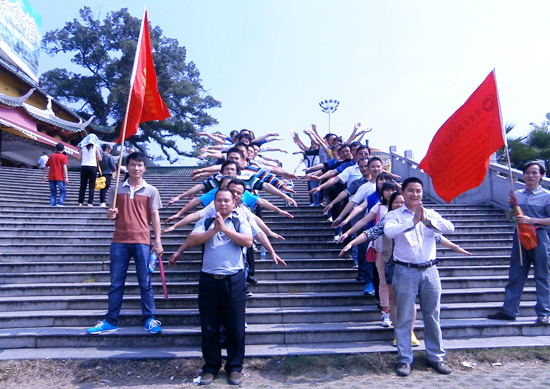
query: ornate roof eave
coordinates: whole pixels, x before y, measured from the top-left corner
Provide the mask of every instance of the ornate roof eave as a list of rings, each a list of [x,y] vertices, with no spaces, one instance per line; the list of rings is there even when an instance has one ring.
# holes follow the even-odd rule
[[[93,123],[92,122],[89,126],[91,129],[97,132],[104,134],[114,134],[116,130],[116,126],[110,126],[100,125]]]
[[[64,109],[67,113],[71,115],[76,119],[81,120],[80,116],[67,107],[57,100],[48,95],[46,91],[42,89],[38,83],[33,80],[27,75],[25,73],[2,58],[0,58],[0,67],[6,70],[25,83],[36,90],[38,94],[39,93],[48,98],[53,100],[57,104]],[[7,104],[13,106],[13,104]]]
[[[86,127],[91,123],[94,117],[90,117],[86,122],[82,122],[80,118],[78,123],[73,122],[59,118],[55,114],[52,109],[52,99],[48,95],[48,102],[47,109],[43,110],[33,106],[26,103],[22,103],[27,113],[36,119],[53,125],[67,130],[73,132],[77,132],[86,131]]]
[[[0,103],[4,104],[4,105],[16,107],[21,107],[26,100],[31,96],[36,89],[35,88],[31,88],[24,96],[16,97],[10,96],[0,93]]]

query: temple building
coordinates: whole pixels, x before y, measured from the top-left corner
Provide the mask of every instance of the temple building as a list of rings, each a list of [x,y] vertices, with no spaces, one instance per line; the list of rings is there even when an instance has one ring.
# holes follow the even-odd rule
[[[65,151],[69,157],[69,167],[79,166],[79,161],[74,157],[79,154],[77,144],[89,133],[95,133],[101,138],[105,130],[91,125],[93,117],[86,121],[48,95],[41,89],[37,83],[20,70],[0,58],[0,160],[2,165],[7,166],[36,167],[38,158],[45,151],[49,154],[53,153],[57,143],[62,142],[65,146]],[[113,131],[109,127],[108,132]]]

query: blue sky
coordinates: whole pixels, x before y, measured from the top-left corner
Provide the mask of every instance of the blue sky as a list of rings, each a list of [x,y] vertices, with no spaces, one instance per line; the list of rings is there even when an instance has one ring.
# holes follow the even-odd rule
[[[295,152],[288,129],[302,131],[315,122],[322,133],[327,132],[328,119],[318,106],[319,100],[338,99],[341,105],[331,119],[332,132],[348,135],[356,121],[374,129],[369,135],[370,145],[386,151],[394,144],[401,155],[404,150],[413,150],[416,161],[422,160],[434,134],[444,122],[468,97],[492,69],[496,68],[503,120],[518,124],[511,135],[520,136],[528,131],[530,122],[542,122],[550,108],[547,92],[550,82],[550,57],[548,53],[550,1],[451,1],[291,0],[158,0],[147,3],[149,21],[163,29],[165,36],[178,39],[179,43],[187,48],[187,61],[194,61],[200,71],[204,86],[211,95],[222,102],[222,108],[209,112],[220,121],[218,126],[209,130],[227,133],[233,129],[249,128],[258,135],[277,131],[286,140],[272,144]],[[63,27],[66,21],[78,17],[78,10],[87,4],[102,20],[107,12],[127,7],[133,16],[142,17],[144,3],[113,0],[60,1],[56,0],[28,0],[42,17],[42,32]],[[49,57],[42,52],[40,70],[70,66],[65,56]],[[284,161],[286,170],[293,170],[299,158],[272,153]]]

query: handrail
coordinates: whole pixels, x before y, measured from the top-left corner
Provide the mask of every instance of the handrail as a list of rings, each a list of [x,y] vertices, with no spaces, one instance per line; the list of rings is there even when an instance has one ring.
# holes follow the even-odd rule
[[[508,208],[508,199],[511,189],[510,184],[509,171],[508,167],[497,163],[493,155],[486,177],[479,186],[464,193],[452,200],[450,204],[489,204],[502,209]],[[446,202],[438,196],[433,187],[432,180],[423,170],[418,167],[419,163],[409,158],[398,155],[395,151],[395,147],[393,145],[390,149],[390,156],[392,173],[399,175],[404,179],[408,177],[418,177],[424,182],[424,194],[440,204]],[[525,187],[524,183],[520,181],[523,177],[522,171],[516,169],[512,169],[512,175],[514,179],[514,191]],[[541,185],[546,189],[550,189],[550,178],[543,178]]]

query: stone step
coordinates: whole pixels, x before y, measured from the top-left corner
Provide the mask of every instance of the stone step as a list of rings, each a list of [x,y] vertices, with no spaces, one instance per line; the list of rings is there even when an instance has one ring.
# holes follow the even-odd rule
[[[296,258],[301,259],[324,258],[328,256],[336,257],[340,253],[342,245],[338,245],[328,242],[322,244],[322,251],[317,251],[316,248],[321,246],[321,243],[303,244],[296,242],[272,242],[273,246],[281,258],[285,259]],[[86,255],[74,254],[74,249],[66,245],[55,243],[49,245],[45,244],[26,245],[24,250],[8,245],[0,245],[0,252],[4,255],[11,255],[12,261],[17,258],[22,259],[32,257],[38,259],[44,254],[55,255],[62,257],[70,257],[74,259],[84,258]],[[465,245],[462,247],[475,255],[510,255],[510,245],[497,246],[491,247],[477,247]],[[83,244],[78,245],[80,250],[84,253],[95,251],[97,254],[108,256],[109,248],[109,242],[99,246]],[[193,249],[184,254],[184,259],[201,259],[201,251]],[[180,244],[163,244],[165,251],[165,255],[170,255],[176,251]],[[455,252],[449,249],[442,249],[438,251],[438,258],[444,259],[446,255],[455,256]],[[58,260],[67,260],[61,258]]]
[[[258,293],[252,285],[253,296],[247,299],[247,307],[277,308],[282,307],[322,307],[330,306],[334,307],[374,305],[377,300],[373,297],[364,295],[362,291],[342,292],[286,293]],[[81,310],[105,310],[107,306],[107,290],[97,295],[60,295],[59,290],[55,290],[50,295],[34,296],[0,296],[0,312],[30,311],[43,310]],[[502,304],[504,300],[504,288],[472,288],[468,290],[458,289],[446,289],[442,291],[442,304],[466,303],[472,306],[490,302]],[[176,294],[169,288],[169,298],[165,299],[161,292],[155,295],[155,304],[157,309],[182,309],[197,308],[197,294]],[[123,308],[128,309],[141,309],[140,295],[127,293],[124,297]],[[526,287],[522,295],[522,302],[536,301],[535,287]]]
[[[17,272],[11,269],[6,272],[0,272],[0,285],[35,283],[70,283],[93,282],[110,282],[109,264],[105,263],[82,271],[47,271],[43,270],[36,272]],[[355,279],[358,271],[350,267],[338,269],[289,269],[279,268],[263,269],[259,265],[255,277],[262,281],[282,280],[296,280]],[[446,280],[455,279],[463,279],[470,277],[475,282],[480,277],[485,277],[487,282],[498,277],[508,277],[509,266],[493,266],[489,267],[478,266],[474,267],[439,267],[440,276]],[[200,272],[198,267],[192,270],[175,270],[170,267],[165,270],[165,275],[173,282],[194,281],[198,282]],[[133,266],[129,270],[128,274],[130,278],[135,277],[135,270]],[[157,278],[158,269],[153,275],[153,280]]]
[[[25,284],[25,278],[9,275],[3,277],[7,282],[14,278],[15,282],[0,284],[0,296],[29,296],[52,295],[61,293],[65,295],[86,295],[107,293],[109,284],[108,272],[104,271],[90,274],[79,274],[69,277],[65,274],[42,276],[28,276]],[[351,272],[348,278],[302,279],[263,279],[257,284],[253,286],[253,290],[259,293],[277,293],[350,292],[363,290],[364,284],[357,282]],[[508,280],[508,275],[495,276],[441,277],[442,289],[461,289],[468,290],[474,288],[504,288]],[[173,280],[170,273],[166,274],[169,293],[181,294],[198,292],[198,273],[189,273],[188,277],[177,276]],[[125,292],[131,294],[139,294],[139,287],[133,276],[129,275],[126,283]],[[161,294],[162,290],[159,273],[153,277],[153,288],[156,294]],[[527,287],[535,284],[531,276],[526,283]]]
[[[347,322],[380,324],[381,312],[375,304],[361,306],[323,307],[248,307],[246,313],[246,323],[251,324],[278,324],[291,325],[297,323],[343,323]],[[29,327],[79,327],[88,328],[105,315],[106,310],[60,310],[0,312],[0,328],[18,328],[22,322]],[[441,319],[477,319],[482,318],[500,309],[502,304],[494,302],[489,302],[474,305],[461,303],[451,304],[444,304],[441,309]],[[200,325],[200,317],[197,307],[186,309],[157,309],[155,316],[166,328],[189,325]],[[143,322],[141,309],[132,310],[123,309],[119,317],[119,327],[141,326]],[[520,304],[519,318],[533,314],[535,302],[531,301]],[[422,312],[418,309],[417,320],[422,320]]]
[[[101,335],[87,335],[84,328],[76,327],[32,328],[0,329],[0,337],[5,349],[17,348],[104,347],[127,347],[129,343],[134,347],[149,347],[153,341],[156,347],[200,347],[200,328],[196,326],[166,327],[161,334],[151,335],[141,327],[124,327],[113,333]],[[393,328],[383,328],[376,323],[342,323],[314,324],[305,323],[292,325],[268,324],[250,324],[246,331],[246,341],[247,345],[268,344],[296,345],[306,343],[343,343],[373,341],[390,341],[393,337]],[[547,334],[547,327],[535,325],[535,317],[527,317],[514,322],[489,321],[485,319],[442,319],[441,326],[444,339],[478,338],[494,336],[538,336]],[[416,322],[415,332],[419,338],[423,338],[423,322]]]

